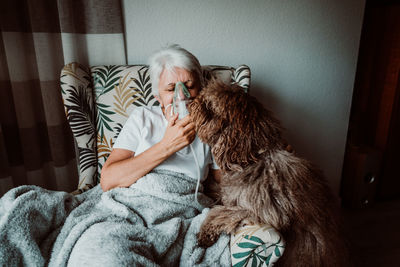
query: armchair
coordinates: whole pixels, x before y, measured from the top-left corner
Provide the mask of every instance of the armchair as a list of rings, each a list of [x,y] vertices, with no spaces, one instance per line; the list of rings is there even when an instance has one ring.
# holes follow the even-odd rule
[[[96,66],[89,68],[78,63],[70,63],[61,70],[61,89],[66,115],[75,139],[78,158],[79,174],[79,183],[75,194],[83,192],[93,187],[99,183],[101,169],[112,149],[114,143],[123,126],[133,109],[138,106],[150,106],[159,104],[152,94],[148,67],[144,65],[124,65]],[[232,266],[245,266],[249,264],[272,266],[279,258],[284,249],[284,243],[279,234],[269,226],[247,226],[231,237],[231,252]],[[250,69],[243,64],[236,68],[219,66],[203,66],[203,74],[206,81],[213,77],[218,78],[228,83],[237,83],[247,92],[250,84]]]

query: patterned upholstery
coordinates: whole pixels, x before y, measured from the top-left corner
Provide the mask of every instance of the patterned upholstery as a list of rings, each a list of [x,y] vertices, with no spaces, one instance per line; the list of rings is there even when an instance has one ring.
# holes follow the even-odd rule
[[[66,115],[75,139],[77,151],[79,158],[79,184],[76,193],[83,192],[99,183],[101,169],[112,149],[114,143],[124,124],[135,107],[140,106],[160,105],[151,93],[151,84],[147,65],[122,65],[96,66],[88,68],[78,63],[70,63],[61,70],[61,89]],[[232,265],[237,266],[249,266],[255,264],[259,266],[272,266],[282,253],[285,246],[279,234],[273,228],[255,225],[242,228],[239,232],[231,237],[231,245]],[[245,64],[236,68],[217,66],[203,66],[203,74],[206,81],[215,76],[227,83],[238,83],[246,92],[249,88],[250,82],[250,70]]]
[[[260,225],[247,225],[240,228],[235,234],[231,236],[230,247],[231,245],[231,258],[233,267],[250,266],[273,266],[283,253],[285,248],[285,243],[282,237],[275,229],[268,225],[258,226]]]

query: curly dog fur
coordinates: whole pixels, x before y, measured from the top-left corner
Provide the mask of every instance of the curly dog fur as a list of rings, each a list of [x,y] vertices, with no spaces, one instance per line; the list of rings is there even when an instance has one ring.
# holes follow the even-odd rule
[[[189,106],[189,110],[194,122],[198,136],[204,142],[210,145],[215,159],[224,174],[221,183],[221,194],[222,206],[216,206],[211,209],[201,228],[198,238],[200,246],[211,246],[222,232],[231,234],[244,223],[253,224],[269,224],[279,231],[287,242],[285,252],[278,262],[278,266],[347,266],[347,253],[341,238],[333,197],[320,171],[308,161],[285,150],[286,144],[282,136],[282,128],[278,120],[253,97],[246,93],[237,85],[228,85],[215,81],[205,87]]]

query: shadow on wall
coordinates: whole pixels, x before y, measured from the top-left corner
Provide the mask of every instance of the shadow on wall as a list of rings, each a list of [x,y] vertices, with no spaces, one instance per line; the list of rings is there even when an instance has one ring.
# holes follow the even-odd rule
[[[319,115],[312,112],[312,108],[307,109],[302,104],[295,100],[291,101],[287,98],[279,97],[276,89],[256,83],[252,83],[249,91],[251,95],[257,98],[268,110],[272,111],[274,116],[280,121],[284,129],[284,137],[298,155],[314,163],[318,168],[322,170],[329,185],[335,195],[338,195],[338,188],[340,180],[335,180],[336,168],[341,169],[341,166],[331,166],[330,157],[340,157],[337,152],[328,150],[329,146],[327,144],[328,140],[321,138],[322,133],[314,126],[326,124]],[[295,131],[287,125],[283,124],[283,121],[298,121],[303,127],[299,130]],[[329,155],[329,157],[321,157],[317,158],[317,155]]]
[[[312,112],[305,110],[302,105],[295,101],[289,102],[284,99],[280,98],[274,89],[270,87],[261,85],[256,83],[251,83],[250,94],[258,99],[268,110],[272,111],[274,116],[280,121],[284,129],[284,135],[287,140],[300,155],[312,161],[313,155],[317,155],[316,150],[323,150],[323,147],[319,145],[311,146],[313,136],[318,135],[318,131],[314,127],[312,132],[307,133],[307,128],[306,126],[300,131],[293,132],[287,125],[283,124],[283,121],[287,121],[283,116],[277,114],[284,114],[287,116],[295,117],[295,119],[303,121],[304,124],[311,124],[319,125],[318,116],[315,116]],[[290,109],[290,114],[286,113]],[[319,164],[317,161],[315,164]]]

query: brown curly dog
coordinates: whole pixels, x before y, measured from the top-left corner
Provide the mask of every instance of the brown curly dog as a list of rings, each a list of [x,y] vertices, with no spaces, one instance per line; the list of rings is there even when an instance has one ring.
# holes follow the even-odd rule
[[[221,183],[221,198],[223,206],[213,207],[202,225],[198,237],[199,245],[208,246],[213,244],[222,232],[231,234],[244,223],[250,224],[271,225],[282,234],[286,242],[285,252],[276,265],[281,266],[348,266],[347,253],[341,237],[334,199],[320,171],[309,162],[287,151],[279,121],[254,98],[237,85],[228,85],[214,81],[204,88],[189,106],[189,111],[195,124],[197,133],[200,139],[211,146],[214,157],[224,174]]]

